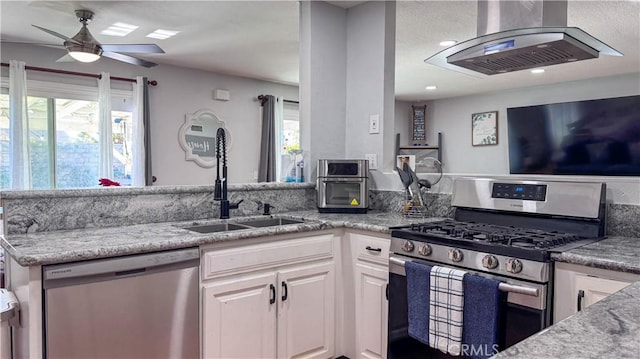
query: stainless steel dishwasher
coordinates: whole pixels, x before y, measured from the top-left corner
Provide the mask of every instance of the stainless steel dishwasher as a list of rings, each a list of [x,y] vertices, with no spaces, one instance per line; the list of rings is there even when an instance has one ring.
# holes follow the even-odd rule
[[[197,248],[185,249],[56,265],[43,266],[44,308],[44,358],[119,358],[123,359],[164,358],[199,358],[199,319],[198,280],[199,252]]]

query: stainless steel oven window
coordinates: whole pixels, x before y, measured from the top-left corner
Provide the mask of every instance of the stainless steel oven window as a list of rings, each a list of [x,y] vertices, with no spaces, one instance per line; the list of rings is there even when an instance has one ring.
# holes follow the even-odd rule
[[[330,182],[325,182],[326,198],[326,205],[354,206],[353,205],[354,198],[358,204],[362,202],[362,190],[363,182]]]

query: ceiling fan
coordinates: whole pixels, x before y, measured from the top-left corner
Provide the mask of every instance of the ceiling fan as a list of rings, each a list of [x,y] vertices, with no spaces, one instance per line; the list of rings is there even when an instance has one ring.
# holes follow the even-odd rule
[[[69,55],[77,61],[86,62],[92,62],[97,60],[102,56],[148,68],[158,65],[155,63],[141,59],[122,53],[165,53],[160,47],[154,44],[101,44],[92,36],[86,25],[92,20],[94,13],[89,10],[76,10],[75,13],[82,25],[82,27],[78,33],[71,38],[54,31],[35,25],[31,25],[37,28],[52,35],[65,40],[63,44]]]

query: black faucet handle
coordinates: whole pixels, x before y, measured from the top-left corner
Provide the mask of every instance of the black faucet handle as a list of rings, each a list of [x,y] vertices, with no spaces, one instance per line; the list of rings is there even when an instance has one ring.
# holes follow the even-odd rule
[[[215,180],[214,191],[214,200],[218,201],[222,200],[222,190],[220,178]]]
[[[243,200],[242,198],[241,200],[235,203],[229,203],[229,209],[238,209],[241,202],[242,204]]]
[[[263,215],[270,215],[271,213],[271,209],[276,208],[269,203],[264,203],[264,208]]]

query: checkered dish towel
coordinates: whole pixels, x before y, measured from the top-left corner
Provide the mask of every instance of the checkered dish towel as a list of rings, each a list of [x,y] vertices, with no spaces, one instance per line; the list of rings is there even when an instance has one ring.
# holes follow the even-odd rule
[[[430,275],[430,294],[429,329],[429,346],[437,349],[443,352],[456,356],[460,355],[462,338],[464,297],[462,279],[467,272],[438,266],[433,266]]]

